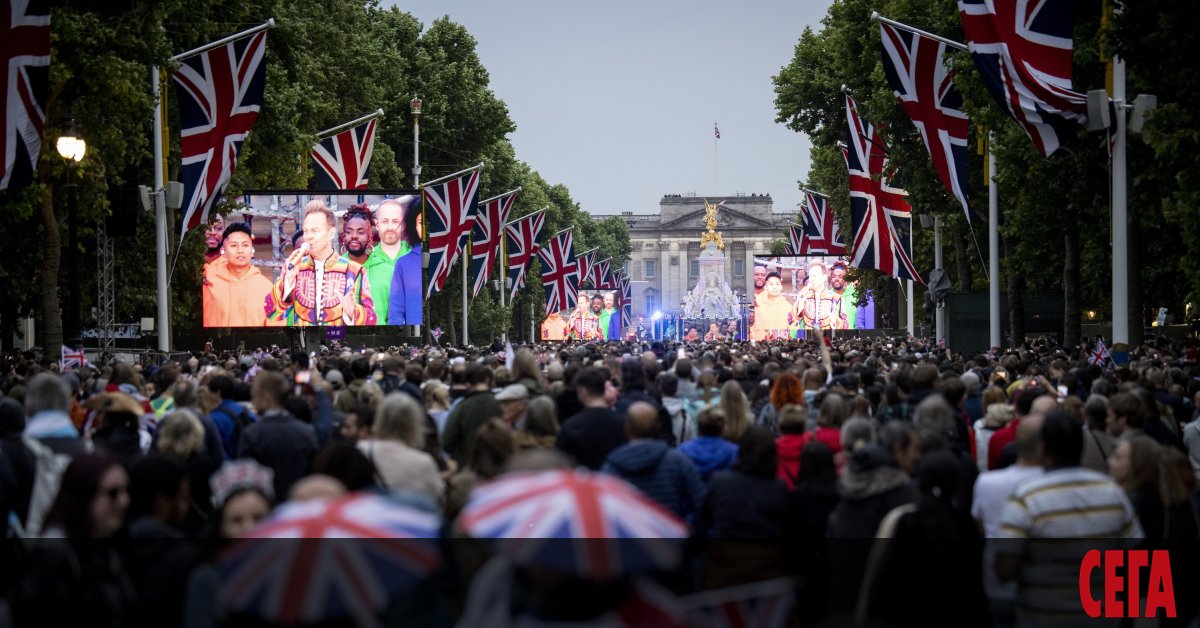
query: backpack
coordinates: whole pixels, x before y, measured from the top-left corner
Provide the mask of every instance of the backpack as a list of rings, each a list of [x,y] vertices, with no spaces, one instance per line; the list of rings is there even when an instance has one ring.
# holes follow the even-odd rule
[[[239,404],[240,410],[238,414],[233,416],[234,428],[232,438],[232,442],[235,450],[234,453],[236,455],[240,440],[243,430],[256,422],[256,417],[246,408]]]
[[[62,476],[72,460],[71,456],[55,452],[35,438],[24,436],[22,442],[35,458],[35,474],[28,512],[24,526],[15,525],[17,536],[25,538],[35,538],[41,536],[46,518],[57,497],[61,483]],[[90,441],[84,441],[89,452],[91,448]]]

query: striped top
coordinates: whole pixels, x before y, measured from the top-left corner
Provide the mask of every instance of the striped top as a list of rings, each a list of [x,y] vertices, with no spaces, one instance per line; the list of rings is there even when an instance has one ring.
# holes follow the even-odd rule
[[[1010,496],[1001,515],[997,539],[999,553],[1020,555],[1021,564],[1018,580],[1018,614],[1022,625],[1059,625],[1063,621],[1070,623],[1084,617],[1078,592],[1079,567],[1086,552],[1092,549],[1117,549],[1133,546],[1131,539],[1142,539],[1143,532],[1132,506],[1122,489],[1107,476],[1081,466],[1054,470],[1022,482]],[[1096,581],[1094,590],[1103,591],[1103,584]],[[1095,570],[1093,576],[1099,578],[1102,570]]]

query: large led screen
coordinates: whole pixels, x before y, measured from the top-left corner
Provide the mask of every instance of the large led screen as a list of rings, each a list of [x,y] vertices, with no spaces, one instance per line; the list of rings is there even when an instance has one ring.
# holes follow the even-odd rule
[[[421,325],[424,281],[422,269],[422,215],[419,195],[400,191],[369,193],[354,191],[313,193],[252,193],[244,196],[238,208],[224,217],[215,217],[204,234],[206,249],[202,276],[203,320],[204,327]]]
[[[870,300],[863,306],[854,305],[858,299],[856,284],[845,280],[849,267],[845,258],[821,256],[756,257],[754,269],[754,304],[750,324],[750,338],[756,340],[803,337],[812,330],[834,330],[870,329],[874,327],[874,304]]]
[[[541,323],[541,340],[546,341],[580,340],[584,341],[617,340],[622,337],[619,321],[619,313],[616,309],[616,290],[580,290],[576,309],[569,311],[553,312]]]

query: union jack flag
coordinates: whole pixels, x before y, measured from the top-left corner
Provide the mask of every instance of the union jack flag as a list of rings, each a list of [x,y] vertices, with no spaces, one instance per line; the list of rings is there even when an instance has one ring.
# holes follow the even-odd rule
[[[968,118],[962,110],[962,97],[952,81],[954,72],[946,65],[944,58],[946,45],[939,41],[881,22],[881,42],[884,71],[892,90],[921,135],[939,178],[948,192],[959,201],[970,223],[971,215],[968,203],[967,168]]]
[[[968,46],[987,87],[995,99],[1020,124],[1042,154],[1049,157],[1060,145],[1060,138],[1074,133],[1078,124],[1086,122],[1086,96],[1071,89],[1073,47],[1073,0],[958,0],[958,8]]]
[[[1109,351],[1102,339],[1098,338],[1096,344],[1093,350],[1089,355],[1088,360],[1089,364],[1094,364],[1104,368],[1109,368],[1112,364],[1112,359]]]
[[[797,255],[800,248],[803,237],[803,228],[799,226],[792,226],[788,228],[788,240],[784,247],[784,255]]]
[[[50,14],[46,3],[33,0],[11,0],[0,10],[5,23],[0,29],[5,34],[0,40],[0,55],[4,60],[2,71],[6,95],[5,123],[3,127],[5,154],[0,166],[0,189],[25,187],[31,182],[42,144],[46,114],[46,101],[51,50]]]
[[[832,211],[828,206],[828,199],[824,196],[805,189],[806,202],[801,212],[803,226],[801,230],[803,234],[794,252],[798,255],[847,255],[846,247],[842,234]]]
[[[453,266],[470,235],[478,207],[478,191],[480,179],[480,169],[476,168],[467,173],[443,183],[423,188],[423,196],[429,210],[425,213],[428,224],[428,242],[430,275],[426,298],[442,290]]]
[[[60,371],[63,371],[79,369],[89,365],[84,350],[62,346],[61,350]]]
[[[849,172],[851,212],[854,239],[852,248],[851,265],[859,268],[874,269],[894,277],[912,280],[923,283],[911,260],[911,233],[912,211],[906,200],[907,192],[895,186],[885,173],[886,159],[886,146],[874,127],[858,116],[854,100],[847,95],[846,106],[849,135],[848,147],[843,150]]]
[[[592,249],[586,252],[578,254],[576,257],[579,267],[579,287],[584,288],[586,284],[592,284],[592,273],[596,262],[595,258],[598,253],[598,249]],[[594,283],[592,286],[595,289]]]
[[[501,239],[503,228],[509,216],[517,195],[515,191],[488,200],[480,205],[471,234],[471,246],[470,275],[473,279],[472,296],[477,297],[488,281],[491,271],[500,256]]]
[[[363,189],[368,187],[368,178],[377,125],[377,117],[371,120],[321,140],[312,148],[311,155],[315,165],[316,189]]]
[[[538,249],[538,242],[545,220],[545,210],[540,210],[505,225],[505,236],[508,260],[508,277],[510,285],[510,300],[515,298],[519,290],[525,286],[527,272],[534,256]]]
[[[545,293],[547,315],[553,312],[573,309],[577,303],[578,293],[578,266],[572,252],[573,240],[572,229],[566,229],[551,238],[547,246],[539,248],[537,253],[542,265],[542,280]]]
[[[615,287],[609,273],[611,262],[611,258],[607,258],[595,264],[592,271],[593,278],[592,283],[593,287],[598,290],[614,289]]]
[[[242,143],[254,124],[263,101],[265,74],[266,32],[262,31],[250,36],[192,57],[184,61],[173,77],[177,85],[181,130],[182,174],[184,186],[183,216],[181,237],[188,230],[208,224],[210,212],[232,177]]]
[[[622,331],[627,327],[632,325],[632,292],[631,279],[623,272],[619,278],[620,292],[620,307],[621,315],[620,324]]]

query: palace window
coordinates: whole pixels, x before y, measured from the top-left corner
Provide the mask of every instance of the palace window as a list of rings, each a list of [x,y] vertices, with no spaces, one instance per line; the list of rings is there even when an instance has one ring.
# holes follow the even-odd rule
[[[647,279],[651,279],[656,277],[656,266],[657,260],[651,259],[645,259],[644,262],[644,277]]]

